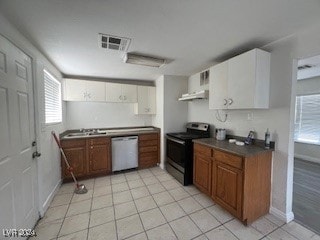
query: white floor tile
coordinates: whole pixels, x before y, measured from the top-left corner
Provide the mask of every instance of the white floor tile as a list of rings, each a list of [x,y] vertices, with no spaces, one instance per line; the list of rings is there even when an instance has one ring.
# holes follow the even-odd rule
[[[169,203],[174,202],[174,200],[168,192],[167,191],[165,192],[158,193],[153,195],[153,197],[158,206],[161,206]]]
[[[60,236],[66,235],[72,233],[77,232],[81,230],[87,229],[89,224],[89,220],[90,216],[89,213],[84,213],[82,214],[81,214],[65,218],[61,229],[59,235]]]
[[[113,193],[125,191],[129,190],[129,186],[128,186],[127,182],[121,182],[123,183],[113,184],[112,187],[112,191]]]
[[[134,200],[133,199],[130,191],[123,191],[125,192],[114,193],[113,196],[113,201],[115,205],[118,204],[124,203],[130,201]]]
[[[187,214],[189,214],[199,210],[203,208],[198,202],[191,197],[183,199],[177,202],[179,203],[179,204]]]
[[[101,196],[111,194],[112,192],[110,184],[109,186],[96,187],[94,188],[93,197]]]
[[[147,235],[149,240],[176,240],[177,238],[176,236],[169,225],[168,224],[164,224],[166,225],[163,225],[153,229],[147,231]]]
[[[108,223],[94,227],[89,229],[88,238],[88,240],[107,240],[105,239],[112,240],[117,240],[116,228],[115,223],[114,221]]]
[[[90,226],[88,227],[91,227],[103,224],[114,220],[115,219],[114,214],[114,208],[112,207],[105,207],[107,208],[103,208],[91,211],[90,220]]]
[[[68,205],[61,205],[63,206],[53,207],[48,209],[44,216],[41,220],[41,222],[48,222],[64,218],[66,214],[68,207]]]
[[[151,196],[146,196],[148,197],[145,197],[135,200],[135,202],[138,212],[140,212],[152,209],[157,207],[157,206],[155,202]]]
[[[128,182],[130,190],[131,189],[132,189],[140,187],[145,186],[144,182],[140,179],[136,179],[138,180],[133,180]]]
[[[220,226],[212,230],[205,234],[209,240],[238,240],[230,231],[223,226]]]
[[[144,197],[151,195],[150,194],[147,188],[148,187],[142,186],[144,187],[135,188],[130,190],[130,191],[132,195],[133,199],[136,199]]]
[[[297,238],[301,240],[310,239],[315,233],[311,231],[303,226],[293,221],[289,223],[288,223],[283,226],[282,225],[282,229],[286,231]]]
[[[58,238],[57,240],[87,240],[87,238],[88,230],[86,229],[87,230],[83,230],[78,232],[63,236]]]
[[[194,195],[193,194],[193,198],[201,205],[206,208],[211,206],[215,204],[211,198],[206,195],[202,193]]]
[[[214,228],[215,228],[222,224],[214,218],[207,210],[203,209],[203,210],[198,211],[189,215],[192,220],[193,220],[200,230],[204,233]]]
[[[151,194],[154,194],[166,191],[166,189],[159,183],[155,183],[157,184],[147,185],[147,187]]]
[[[150,230],[148,229],[154,228],[165,223],[166,223],[166,221],[158,207],[154,209],[150,210],[140,213],[140,217],[141,219],[145,230]]]
[[[105,196],[101,196],[93,198],[92,203],[92,210],[93,210],[106,207],[112,206],[113,202],[112,204],[112,195],[103,195]]]
[[[73,194],[73,196],[71,202],[71,203],[78,202],[86,200],[91,199],[93,195],[93,191],[92,189],[88,189],[88,192],[84,194]]]
[[[215,205],[208,208],[207,209],[216,219],[222,223],[224,223],[233,219],[234,217],[229,213],[225,210],[220,207],[221,206]]]
[[[261,217],[261,218],[252,223],[252,225],[250,225],[264,235],[266,235],[275,230],[278,226],[264,217]]]
[[[227,228],[235,235],[241,240],[257,240],[262,238],[263,236],[263,235],[252,227],[250,226],[246,226],[242,223],[236,219],[226,223],[224,226]]]
[[[278,229],[268,235],[267,234],[267,239],[272,240],[297,240],[297,238],[295,238],[295,237],[291,235],[287,232],[280,228],[278,228]]]
[[[66,216],[70,216],[75,215],[82,213],[89,212],[91,208],[91,199],[90,199],[88,200],[87,200],[70,204],[68,211]]]
[[[135,235],[144,231],[139,215],[138,214],[125,218],[121,219],[116,221],[117,227],[118,238],[121,239],[127,238],[131,236]]]
[[[180,207],[178,203],[174,202],[160,207],[160,209],[163,214],[168,222],[179,218],[186,215],[182,208]]]
[[[69,204],[73,196],[73,193],[68,193],[70,194],[66,194],[56,195],[50,205],[50,207],[54,207],[58,206],[65,205]]]
[[[182,187],[174,189],[173,189],[168,192],[173,196],[173,198],[177,201],[178,201],[185,198],[190,197],[189,193],[185,191]]]
[[[202,234],[202,233],[195,224],[191,221],[189,217],[186,216],[186,217],[181,218],[176,220],[169,223],[175,233],[178,238],[178,239],[185,240],[194,238]]]
[[[40,240],[43,239],[56,239],[56,238],[58,235],[60,229],[63,222],[63,219],[58,219],[60,220],[57,220],[45,223],[39,224],[38,225],[35,229],[35,231],[37,236],[30,239]]]
[[[126,217],[136,214],[137,214],[137,210],[133,201],[128,202],[117,205],[115,205],[115,215],[116,219],[120,219]]]

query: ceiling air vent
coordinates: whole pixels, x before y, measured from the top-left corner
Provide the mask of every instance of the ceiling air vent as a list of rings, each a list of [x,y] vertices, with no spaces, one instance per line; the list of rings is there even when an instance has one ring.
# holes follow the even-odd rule
[[[125,63],[147,66],[152,67],[160,67],[166,63],[166,60],[164,59],[142,55],[135,54],[131,53],[127,53],[126,55],[125,53],[124,59],[123,59]]]
[[[298,66],[298,70],[302,70],[307,69],[314,67],[314,65],[306,64],[304,65]]]
[[[128,48],[131,40],[128,38],[120,37],[109,35],[103,34],[99,34],[99,42],[101,47],[105,49],[108,49],[120,51],[127,51]]]

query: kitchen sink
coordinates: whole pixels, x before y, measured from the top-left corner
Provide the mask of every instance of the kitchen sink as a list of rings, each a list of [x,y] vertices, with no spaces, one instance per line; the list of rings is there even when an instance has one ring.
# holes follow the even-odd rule
[[[106,132],[80,132],[76,133],[70,133],[63,137],[68,138],[77,138],[82,137],[95,136],[106,135]]]

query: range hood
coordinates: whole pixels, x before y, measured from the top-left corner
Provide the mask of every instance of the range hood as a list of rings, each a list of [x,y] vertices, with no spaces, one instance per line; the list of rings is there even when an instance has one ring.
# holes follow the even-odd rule
[[[208,90],[203,90],[199,91],[191,93],[183,94],[181,98],[177,99],[180,101],[191,101],[195,99],[207,99],[208,97]]]

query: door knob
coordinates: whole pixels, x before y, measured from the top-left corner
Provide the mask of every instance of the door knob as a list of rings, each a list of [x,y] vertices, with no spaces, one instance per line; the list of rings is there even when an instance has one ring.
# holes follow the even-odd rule
[[[32,158],[36,158],[41,156],[41,153],[40,153],[36,151],[37,152],[33,152],[32,157]]]

